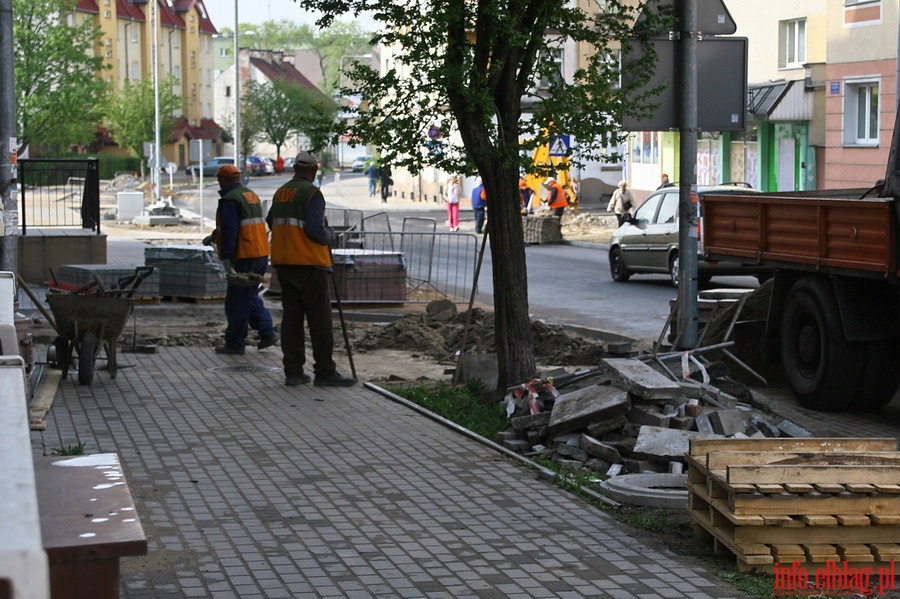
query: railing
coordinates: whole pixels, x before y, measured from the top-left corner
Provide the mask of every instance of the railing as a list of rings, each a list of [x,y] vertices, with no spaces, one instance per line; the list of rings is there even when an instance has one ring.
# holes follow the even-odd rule
[[[18,162],[18,179],[21,191],[21,208],[20,213],[21,235],[27,234],[27,227],[79,227],[100,233],[99,165],[96,158],[82,159],[23,159]]]
[[[460,305],[469,301],[473,285],[478,243],[478,237],[470,234],[454,233],[437,233],[427,229],[423,231],[383,232],[347,230],[338,234],[334,251],[335,277],[341,302],[372,303],[423,303],[438,299],[447,299]],[[427,223],[415,223],[427,227]]]

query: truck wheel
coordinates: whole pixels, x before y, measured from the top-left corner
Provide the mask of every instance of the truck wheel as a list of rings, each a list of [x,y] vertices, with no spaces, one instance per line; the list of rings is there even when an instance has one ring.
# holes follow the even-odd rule
[[[613,247],[609,253],[609,262],[611,278],[617,282],[627,282],[631,275],[625,267],[623,258],[619,247]]]
[[[854,406],[863,409],[875,410],[889,404],[894,397],[900,384],[900,370],[896,367],[900,359],[900,347],[895,339],[894,340],[871,341],[860,344],[866,356],[864,368]]]
[[[858,386],[864,361],[864,353],[845,339],[841,325],[836,300],[827,280],[811,277],[799,280],[791,289],[785,303],[781,335],[781,348],[782,360],[789,383],[802,406],[823,411],[839,410],[853,403],[858,391]]]

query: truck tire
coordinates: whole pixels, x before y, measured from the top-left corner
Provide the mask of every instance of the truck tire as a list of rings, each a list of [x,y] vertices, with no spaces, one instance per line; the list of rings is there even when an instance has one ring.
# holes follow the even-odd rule
[[[874,410],[889,404],[894,397],[900,384],[900,370],[897,366],[900,361],[900,346],[895,339],[890,340],[870,341],[859,344],[866,357],[859,388],[854,406],[861,409]]]
[[[609,265],[611,278],[616,282],[627,282],[631,275],[625,267],[623,258],[619,247],[613,247],[609,253]]]
[[[795,283],[789,292],[785,303],[781,333],[781,356],[788,382],[803,407],[824,411],[840,410],[855,403],[864,363],[865,352],[860,352],[858,345],[847,342],[842,329],[837,303],[828,280],[817,277],[806,277]]]

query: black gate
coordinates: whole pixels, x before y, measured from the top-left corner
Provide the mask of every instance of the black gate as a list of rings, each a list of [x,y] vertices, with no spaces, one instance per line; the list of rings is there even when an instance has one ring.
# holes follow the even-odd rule
[[[80,159],[19,159],[18,164],[18,180],[21,192],[21,206],[20,219],[22,236],[27,234],[27,227],[72,227],[79,226],[84,229],[90,229],[100,234],[99,164],[96,158]]]

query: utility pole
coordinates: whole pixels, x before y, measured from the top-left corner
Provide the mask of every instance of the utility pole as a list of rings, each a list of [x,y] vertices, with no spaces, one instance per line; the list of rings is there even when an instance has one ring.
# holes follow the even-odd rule
[[[2,241],[0,248],[0,270],[18,272],[18,191],[16,186],[13,159],[16,151],[15,126],[16,120],[14,63],[13,14],[12,0],[0,0],[0,39],[5,40],[0,45],[0,197],[2,201],[2,219],[0,219],[0,234]]]

